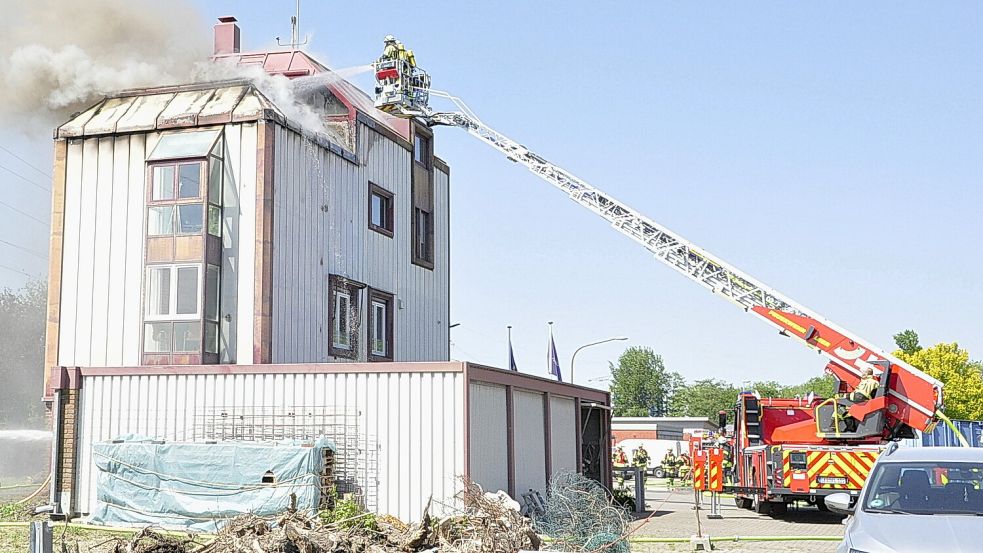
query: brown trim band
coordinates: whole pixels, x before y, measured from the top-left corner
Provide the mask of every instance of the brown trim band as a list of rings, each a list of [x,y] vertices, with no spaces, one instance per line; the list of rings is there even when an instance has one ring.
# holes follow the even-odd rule
[[[53,373],[58,363],[58,354],[60,335],[60,309],[62,282],[62,270],[64,239],[67,148],[67,140],[55,140],[54,151],[50,228],[47,305],[44,363],[44,375],[43,396],[46,401],[53,400]]]
[[[174,365],[123,367],[83,367],[79,369],[83,377],[98,376],[157,376],[180,375],[237,375],[260,374],[329,374],[342,373],[364,374],[417,373],[460,373],[464,371],[464,362],[427,362],[381,363],[368,363],[281,364],[231,365]]]
[[[356,122],[363,125],[369,129],[376,132],[395,143],[402,148],[412,153],[413,150],[412,143],[389,128],[385,125],[376,121],[361,111],[356,110]]]
[[[435,155],[433,158],[434,166],[437,170],[439,170],[444,173],[449,177],[450,175],[450,168],[448,164],[443,160]]]
[[[272,363],[272,339],[273,287],[272,272],[273,252],[273,222],[274,134],[275,126],[266,122],[260,122],[257,127],[257,175],[255,205],[256,228],[254,270],[253,355],[253,363]]]
[[[516,497],[516,470],[515,447],[515,435],[514,392],[512,386],[506,386],[506,412],[507,446],[507,473],[508,491],[510,496]]]
[[[559,382],[527,374],[468,363],[469,380],[509,386],[539,392],[548,392],[553,395],[578,398],[584,401],[595,402],[605,406],[610,406],[610,393],[577,385]]]

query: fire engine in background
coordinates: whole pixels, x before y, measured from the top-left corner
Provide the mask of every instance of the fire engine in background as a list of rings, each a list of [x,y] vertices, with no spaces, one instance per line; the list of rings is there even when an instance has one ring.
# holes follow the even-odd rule
[[[376,64],[376,107],[397,117],[414,118],[430,126],[456,126],[567,194],[570,199],[610,222],[613,228],[646,248],[659,260],[682,275],[777,329],[779,334],[801,343],[827,357],[826,371],[836,377],[838,394],[832,398],[783,399],[758,397],[752,393],[740,394],[736,411],[733,457],[737,468],[737,503],[762,511],[782,512],[789,501],[806,498],[823,508],[822,496],[836,491],[857,491],[884,442],[914,436],[913,430],[931,430],[939,420],[942,404],[942,383],[898,359],[757,280],[483,123],[459,98],[429,88],[430,78],[413,60],[389,47]],[[868,400],[859,400],[850,392],[870,386],[860,381],[869,370],[879,379],[879,386]],[[456,111],[435,111],[428,103],[434,97],[443,98],[456,105]],[[848,251],[856,245],[843,244],[828,246]]]

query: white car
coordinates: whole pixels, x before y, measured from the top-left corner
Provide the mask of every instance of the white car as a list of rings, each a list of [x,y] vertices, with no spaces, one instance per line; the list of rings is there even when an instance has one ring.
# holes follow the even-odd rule
[[[848,493],[837,493],[826,497],[826,505],[834,512],[853,515],[848,521],[843,542],[838,547],[838,553],[950,553],[983,551],[983,448],[923,447],[902,448],[893,444],[878,458],[854,506]]]

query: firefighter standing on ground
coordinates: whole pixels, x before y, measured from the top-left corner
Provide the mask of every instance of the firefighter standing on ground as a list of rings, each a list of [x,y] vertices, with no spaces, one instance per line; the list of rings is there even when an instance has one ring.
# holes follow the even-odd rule
[[[674,481],[676,470],[677,459],[672,449],[668,449],[661,462],[661,467],[665,476],[669,479],[668,486],[671,487],[674,485]]]
[[[633,452],[632,464],[639,469],[640,475],[644,483],[646,477],[646,473],[649,461],[649,455],[642,444]]]
[[[627,457],[622,447],[617,446],[612,454],[612,463],[616,473],[616,479],[618,487],[623,487],[625,479],[624,473],[624,469],[627,468],[628,462]]]

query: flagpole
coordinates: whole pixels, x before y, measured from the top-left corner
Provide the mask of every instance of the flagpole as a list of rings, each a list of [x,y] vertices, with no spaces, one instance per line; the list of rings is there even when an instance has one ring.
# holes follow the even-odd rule
[[[509,369],[511,370],[512,361],[513,357],[513,353],[511,339],[511,333],[512,325],[507,325],[508,339],[508,359]]]

